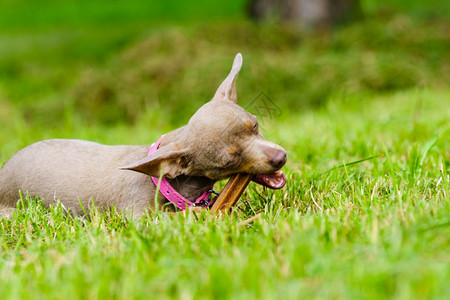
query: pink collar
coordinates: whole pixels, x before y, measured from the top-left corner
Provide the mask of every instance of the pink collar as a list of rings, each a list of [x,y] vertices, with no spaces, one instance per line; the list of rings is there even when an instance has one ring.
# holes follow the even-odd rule
[[[157,188],[159,184],[159,190],[162,195],[169,201],[174,205],[181,210],[185,210],[187,207],[194,206],[208,206],[212,204],[215,199],[208,201],[208,200],[212,193],[212,187],[206,191],[198,198],[193,202],[188,200],[180,194],[173,188],[164,176],[159,183],[159,178],[151,177],[152,180]],[[163,134],[159,140],[152,145],[148,153],[148,156],[157,150],[164,136]]]

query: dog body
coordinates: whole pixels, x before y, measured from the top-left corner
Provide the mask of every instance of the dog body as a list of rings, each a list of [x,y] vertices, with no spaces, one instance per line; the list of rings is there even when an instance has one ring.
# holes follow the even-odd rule
[[[92,198],[99,207],[114,205],[119,209],[126,209],[128,203],[130,207],[134,206],[137,211],[153,202],[149,199],[155,192],[155,187],[152,183],[149,176],[144,176],[140,173],[120,171],[117,167],[137,161],[147,155],[148,147],[142,146],[107,146],[80,140],[45,140],[31,145],[23,149],[16,154],[3,166],[0,176],[0,192],[1,205],[5,208],[15,208],[20,190],[32,196],[39,196],[46,205],[53,203],[58,199],[75,214],[82,214],[81,202],[86,210],[89,206]]]
[[[276,189],[285,184],[285,177],[278,171],[286,162],[286,153],[280,146],[265,140],[259,132],[256,117],[247,112],[237,104],[235,81],[242,64],[242,56],[237,54],[231,72],[220,86],[213,99],[204,105],[192,116],[187,125],[166,134],[155,152],[148,154],[150,146],[107,146],[92,142],[77,140],[47,140],[35,143],[16,153],[0,170],[0,216],[9,216],[15,207],[19,197],[19,191],[39,197],[46,206],[58,200],[74,214],[82,214],[93,202],[100,208],[113,206],[124,211],[132,211],[134,217],[139,217],[149,208],[155,208],[155,196],[157,189],[150,176],[157,177],[164,176],[176,191],[190,201],[196,199],[217,181],[238,173],[261,174],[255,176],[255,181]],[[168,202],[160,193],[158,204],[163,205]],[[168,209],[176,209],[169,205]]]

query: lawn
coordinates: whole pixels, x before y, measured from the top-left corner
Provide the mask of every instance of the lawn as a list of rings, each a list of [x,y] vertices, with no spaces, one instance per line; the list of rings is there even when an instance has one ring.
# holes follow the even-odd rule
[[[0,219],[0,299],[195,299],[208,298],[231,299],[447,299],[450,294],[450,105],[449,17],[418,5],[405,8],[404,1],[393,1],[393,6],[379,7],[375,1],[363,1],[367,18],[328,32],[301,32],[272,24],[255,25],[242,15],[242,0],[214,7],[201,0],[196,11],[177,0],[165,5],[153,0],[145,7],[140,0],[120,1],[104,10],[106,1],[0,1],[0,165],[23,146],[45,138],[80,138],[111,144],[150,144],[163,133],[183,125],[201,104],[210,99],[221,80],[226,76],[235,53],[242,52],[245,62],[237,83],[240,105],[258,116],[265,138],[283,145],[289,156],[284,170],[289,180],[284,190],[271,191],[251,183],[234,212],[217,219],[206,211],[200,215],[172,216],[158,212],[138,220],[129,220],[119,212],[100,213],[93,209],[87,218],[73,218],[64,214],[60,206],[44,209],[38,202],[23,197],[29,207],[9,219]],[[262,103],[269,103],[269,111],[261,110]]]

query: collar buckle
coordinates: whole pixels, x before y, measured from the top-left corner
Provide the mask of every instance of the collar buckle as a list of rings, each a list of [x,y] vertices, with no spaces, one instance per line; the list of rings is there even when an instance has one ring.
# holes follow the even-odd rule
[[[208,207],[209,205],[209,201],[203,200],[200,201],[196,203],[192,203],[191,207]]]

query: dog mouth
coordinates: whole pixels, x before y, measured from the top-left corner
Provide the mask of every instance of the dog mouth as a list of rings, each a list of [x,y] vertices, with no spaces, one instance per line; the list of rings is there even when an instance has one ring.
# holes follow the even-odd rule
[[[255,182],[272,189],[280,189],[284,187],[286,183],[286,178],[284,174],[281,170],[279,170],[269,174],[258,174],[254,176],[252,180]]]

